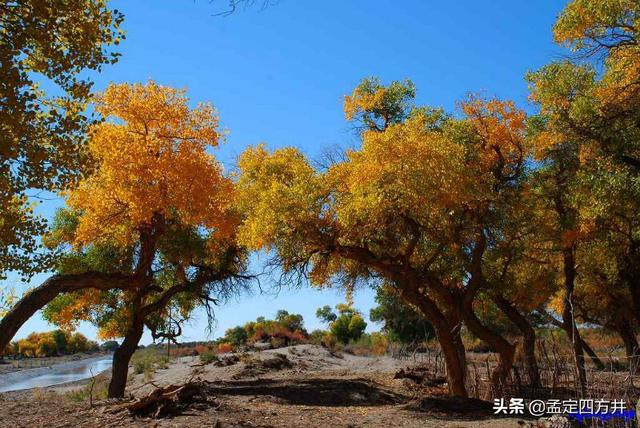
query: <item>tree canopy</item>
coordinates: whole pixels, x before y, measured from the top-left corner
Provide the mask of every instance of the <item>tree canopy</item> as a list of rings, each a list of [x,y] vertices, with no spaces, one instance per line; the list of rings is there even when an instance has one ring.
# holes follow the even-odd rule
[[[45,230],[45,220],[34,214],[33,205],[29,197],[39,191],[58,191],[65,188],[80,176],[87,158],[85,150],[86,130],[93,120],[85,112],[92,84],[87,71],[100,71],[104,65],[114,63],[119,56],[111,49],[125,36],[120,28],[124,16],[119,11],[109,9],[105,0],[46,1],[0,1],[0,29],[2,40],[0,44],[0,79],[3,83],[0,90],[0,203],[3,208],[0,214],[0,278],[12,270],[28,276],[48,268],[47,260],[40,250],[37,236]]]

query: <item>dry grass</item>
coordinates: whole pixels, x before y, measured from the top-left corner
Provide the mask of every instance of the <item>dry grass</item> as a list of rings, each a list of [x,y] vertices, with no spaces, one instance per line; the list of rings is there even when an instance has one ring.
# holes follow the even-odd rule
[[[108,394],[108,388],[110,377],[103,374],[95,377],[86,385],[78,389],[74,389],[64,394],[64,397],[71,402],[85,402],[91,405],[94,401],[106,399]]]

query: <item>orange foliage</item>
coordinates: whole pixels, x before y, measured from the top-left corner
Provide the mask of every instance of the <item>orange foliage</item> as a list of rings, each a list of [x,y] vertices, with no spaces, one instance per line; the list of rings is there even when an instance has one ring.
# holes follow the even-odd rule
[[[525,112],[515,107],[513,101],[503,101],[495,99],[485,100],[471,96],[466,102],[461,103],[461,109],[465,113],[480,139],[480,145],[478,149],[479,162],[484,171],[491,171],[497,168],[501,169],[496,171],[504,176],[511,176],[517,173],[517,169],[521,167],[526,154],[525,149],[525,121],[526,117]]]
[[[145,85],[113,84],[97,99],[96,111],[108,120],[93,126],[90,133],[89,152],[96,162],[95,172],[80,182],[79,186],[68,191],[68,206],[81,212],[74,242],[78,246],[104,242],[128,245],[135,241],[140,228],[151,223],[153,218],[158,216],[175,218],[185,225],[200,226],[218,231],[222,235],[228,235],[236,222],[224,212],[233,194],[231,181],[222,175],[222,168],[206,149],[219,143],[218,120],[211,105],[200,105],[195,109],[189,109],[184,92],[150,82]]]
[[[233,351],[234,349],[233,345],[229,343],[220,343],[218,346],[218,353],[228,353]]]
[[[186,346],[181,346],[179,347],[173,347],[170,349],[170,353],[171,357],[177,358],[186,356],[190,356],[197,355],[195,348]]]
[[[293,342],[301,342],[306,340],[306,336],[301,332],[297,331],[293,332],[282,326],[274,323],[273,323],[263,327],[258,327],[253,336],[249,340],[249,342],[256,342],[273,338],[285,339],[286,341]]]
[[[211,350],[211,347],[209,346],[199,344],[195,346],[195,352],[199,355],[201,355]]]

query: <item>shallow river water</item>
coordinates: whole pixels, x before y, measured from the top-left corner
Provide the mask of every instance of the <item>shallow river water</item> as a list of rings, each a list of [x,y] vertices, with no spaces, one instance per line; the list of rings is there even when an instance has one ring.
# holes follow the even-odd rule
[[[86,379],[91,377],[111,368],[112,356],[102,356],[98,357],[58,364],[48,367],[29,369],[0,375],[0,392],[4,392],[51,386]]]

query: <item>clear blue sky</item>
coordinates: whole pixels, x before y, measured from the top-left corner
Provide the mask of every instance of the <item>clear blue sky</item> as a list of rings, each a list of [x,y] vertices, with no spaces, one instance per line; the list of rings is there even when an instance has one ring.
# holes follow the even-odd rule
[[[223,127],[230,131],[227,144],[214,152],[227,168],[232,168],[238,155],[246,146],[264,142],[270,147],[297,146],[313,158],[325,146],[354,144],[354,135],[342,115],[342,98],[365,76],[378,76],[385,82],[408,78],[417,85],[419,104],[428,104],[454,110],[456,102],[472,91],[512,99],[528,110],[525,73],[565,54],[552,41],[551,28],[565,1],[494,0],[486,3],[470,0],[449,1],[412,0],[281,0],[265,10],[255,7],[227,17],[213,16],[227,1],[187,0],[117,0],[110,3],[125,14],[126,39],[119,48],[123,58],[115,65],[106,67],[96,79],[96,89],[102,89],[110,82],[139,82],[152,79],[162,84],[187,88],[192,102],[211,101],[218,109]],[[314,314],[316,307],[344,302],[344,295],[338,290],[314,290],[307,287],[299,290],[281,290],[278,296],[254,293],[217,310],[218,324],[211,338],[223,334],[225,329],[263,315],[272,316],[280,308],[303,314],[308,330],[321,327]],[[207,340],[205,315],[198,313],[186,330],[183,340]],[[355,306],[366,314],[374,305],[373,292],[361,289],[355,296]],[[20,330],[17,339],[31,332],[52,329],[37,315]],[[41,211],[49,218],[61,200],[42,203]],[[93,338],[96,330],[83,324],[79,330]],[[6,282],[20,288],[25,286],[12,277]],[[32,281],[38,285],[46,276],[40,275]],[[369,331],[380,327],[370,323]],[[143,343],[151,340],[146,334]]]

